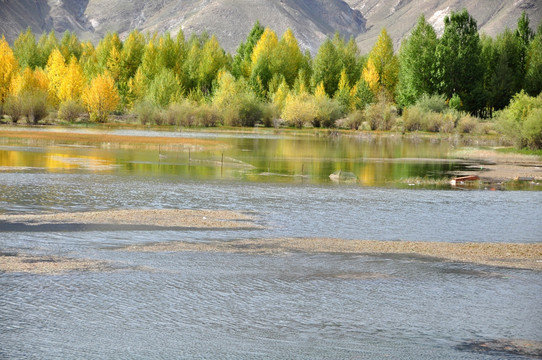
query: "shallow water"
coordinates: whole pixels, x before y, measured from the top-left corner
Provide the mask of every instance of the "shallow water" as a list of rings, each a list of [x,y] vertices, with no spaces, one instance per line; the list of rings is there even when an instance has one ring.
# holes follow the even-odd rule
[[[72,168],[43,166],[43,158],[51,159],[46,149],[34,146],[5,150],[15,144],[5,144],[1,151],[24,157],[30,152],[39,154],[34,163],[11,161],[13,168],[0,171],[0,210],[3,214],[141,208],[220,209],[250,212],[265,229],[253,230],[7,232],[0,229],[0,251],[61,256],[110,261],[114,271],[38,275],[22,273],[0,273],[0,358],[13,359],[99,358],[154,359],[166,358],[245,359],[373,359],[378,358],[411,359],[523,359],[518,355],[468,352],[457,346],[466,341],[504,338],[542,340],[542,279],[539,272],[445,262],[414,256],[368,256],[296,253],[269,255],[193,252],[122,252],[122,246],[166,241],[222,241],[258,237],[332,237],[356,239],[468,242],[539,242],[542,237],[540,221],[542,192],[505,192],[430,190],[411,190],[355,184],[334,184],[324,175],[284,181],[267,178],[254,180],[242,170],[231,170],[232,177],[216,175],[216,166],[208,167],[210,176],[179,171],[184,166],[176,164],[171,172],[160,170],[163,163],[154,149],[94,149],[62,147],[71,159],[89,155],[88,151],[111,153],[111,169],[93,168],[71,161]],[[130,168],[123,159],[131,157],[144,165]],[[308,158],[303,150],[295,151],[295,157]],[[233,138],[242,143],[246,137]]]

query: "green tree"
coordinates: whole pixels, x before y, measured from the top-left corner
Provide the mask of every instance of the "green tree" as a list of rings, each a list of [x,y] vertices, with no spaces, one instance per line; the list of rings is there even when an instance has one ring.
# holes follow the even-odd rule
[[[522,46],[519,40],[511,31],[507,29],[497,37],[495,44],[496,58],[495,69],[490,84],[489,91],[492,107],[496,110],[500,110],[507,106],[513,95],[521,90],[524,79],[524,67],[522,63]]]
[[[246,41],[241,43],[237,49],[236,53],[233,59],[232,68],[232,74],[237,78],[242,76],[246,78],[250,77],[251,65],[251,57],[254,47],[261,37],[265,30],[260,24],[257,20],[247,37]]]
[[[402,43],[399,54],[399,60],[400,66],[399,75],[399,80],[397,88],[397,101],[401,106],[406,107],[414,104],[422,94],[432,94],[436,92],[432,70],[437,43],[437,38],[436,33],[432,26],[426,21],[424,16],[421,14],[416,26],[410,36]]]
[[[117,33],[107,33],[105,37],[101,40],[96,48],[96,56],[99,68],[101,71],[105,71],[107,68],[107,61],[109,60],[112,49],[115,48],[119,55],[122,49],[122,43]]]
[[[444,20],[444,33],[437,45],[435,56],[435,77],[438,91],[450,98],[456,92],[463,101],[465,109],[472,112],[476,112],[483,107],[483,103],[479,105],[479,91],[482,87],[483,71],[480,60],[481,49],[476,20],[465,10],[458,12],[452,12],[450,16],[446,16]]]
[[[527,54],[526,67],[525,88],[528,93],[532,96],[536,96],[542,92],[542,32],[541,30],[531,42],[530,42]]]
[[[312,84],[314,87],[318,84],[323,83],[327,95],[332,96],[337,91],[340,74],[342,69],[336,47],[330,39],[326,39],[320,47],[314,59],[312,74]]]
[[[54,49],[59,48],[59,43],[55,32],[53,28],[48,34],[44,33],[41,35],[37,45],[38,47],[39,58],[39,62],[36,66],[44,68],[46,65],[51,53]]]
[[[69,31],[65,31],[60,42],[60,50],[65,59],[71,59],[72,56],[75,56],[77,60],[81,57],[82,51],[82,47],[81,43],[75,33]]]
[[[300,49],[297,41],[291,29],[287,29],[272,54],[272,63],[271,68],[273,75],[278,74],[283,76],[289,86],[293,85],[303,61],[303,55]]]
[[[210,94],[212,91],[212,85],[217,76],[219,71],[227,65],[227,58],[225,52],[220,46],[216,36],[213,35],[210,39],[206,41],[202,48],[200,62],[198,68],[198,83],[199,87],[204,94]]]
[[[336,33],[332,41],[337,51],[338,61],[340,64],[341,69],[345,71],[348,78],[349,83],[353,84],[359,79],[361,72],[360,56],[359,49],[354,39],[351,37],[347,43],[344,38],[339,35],[341,34]]]
[[[498,125],[501,131],[503,132],[515,141],[517,147],[521,148],[542,149],[542,94],[536,97],[531,97],[523,91],[515,95],[510,103],[510,105],[501,112],[498,117]]]
[[[157,107],[166,108],[170,104],[181,98],[182,90],[172,69],[166,68],[162,68],[150,83],[148,89],[147,98]]]
[[[32,69],[36,68],[39,64],[39,55],[35,37],[32,31],[29,26],[25,32],[20,34],[14,42],[13,51],[18,61],[21,68],[29,67]]]
[[[530,23],[529,18],[525,11],[523,11],[521,16],[518,20],[517,27],[515,34],[519,41],[521,49],[520,56],[520,60],[522,68],[522,76],[524,77],[526,66],[527,54],[529,45],[535,34],[530,27]]]

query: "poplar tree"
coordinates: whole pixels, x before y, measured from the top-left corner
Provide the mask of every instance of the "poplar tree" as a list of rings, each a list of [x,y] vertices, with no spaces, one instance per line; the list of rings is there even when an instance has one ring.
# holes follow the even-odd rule
[[[5,39],[3,35],[0,39],[0,103],[1,105],[9,94],[11,82],[13,78],[18,72],[19,65],[15,56],[11,48]]]
[[[14,42],[13,51],[18,61],[21,68],[29,67],[33,69],[37,67],[39,64],[38,48],[37,46],[35,37],[32,31],[29,26],[25,32],[20,34]]]
[[[91,121],[104,122],[107,120],[109,112],[113,111],[117,106],[120,100],[113,78],[109,74],[104,73],[93,79],[90,84],[85,90],[82,98],[90,115]]]
[[[232,68],[232,74],[237,78],[242,76],[246,78],[250,77],[251,65],[251,57],[254,47],[261,37],[265,29],[260,25],[259,21],[256,21],[247,37],[246,41],[241,43],[237,49],[236,53],[233,59]]]
[[[317,54],[314,59],[312,78],[312,84],[315,86],[323,82],[326,93],[331,96],[337,91],[339,79],[340,79],[341,65],[339,61],[339,58],[336,47],[330,39],[326,39],[320,47]]]
[[[383,28],[374,47],[369,54],[368,60],[362,72],[362,76],[369,86],[375,96],[383,93],[392,100],[395,93],[395,89],[398,81],[399,63],[397,58],[394,54],[392,41],[385,28]]]
[[[456,93],[463,102],[466,110],[476,112],[483,106],[478,103],[482,100],[479,92],[483,75],[480,59],[481,49],[476,20],[465,10],[458,12],[452,12],[450,16],[446,16],[444,20],[444,33],[437,45],[435,55],[435,77],[438,92],[445,95],[449,99]]]
[[[435,93],[435,87],[432,70],[437,42],[437,38],[436,33],[432,26],[426,21],[424,16],[421,14],[416,26],[411,34],[402,44],[399,53],[399,60],[400,66],[396,100],[399,104],[404,107],[414,104],[423,94],[431,94]]]
[[[254,84],[260,83],[263,92],[268,91],[268,84],[273,75],[273,57],[278,44],[278,39],[276,33],[267,27],[261,37],[254,47],[251,57],[251,74],[250,79],[253,85]]]

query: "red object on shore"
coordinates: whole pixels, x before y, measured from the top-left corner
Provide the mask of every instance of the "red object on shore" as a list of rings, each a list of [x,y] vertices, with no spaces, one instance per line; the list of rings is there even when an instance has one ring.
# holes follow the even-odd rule
[[[480,180],[480,178],[479,177],[475,175],[470,175],[472,176],[468,176],[458,177],[451,180],[450,183],[452,186],[461,185],[470,182],[472,182]]]

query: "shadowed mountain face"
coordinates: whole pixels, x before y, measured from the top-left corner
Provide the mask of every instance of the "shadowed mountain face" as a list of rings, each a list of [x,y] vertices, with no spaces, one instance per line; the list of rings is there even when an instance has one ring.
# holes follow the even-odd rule
[[[108,32],[118,32],[122,37],[135,28],[143,32],[170,32],[175,35],[180,28],[186,34],[206,32],[217,35],[221,44],[227,51],[234,52],[239,43],[244,40],[256,20],[276,31],[279,36],[288,28],[292,29],[302,47],[315,53],[323,40],[337,31],[347,37],[354,36],[363,52],[369,52],[382,28],[386,27],[397,47],[402,39],[413,27],[420,14],[424,14],[437,30],[442,32],[444,15],[465,8],[477,19],[480,30],[494,36],[508,27],[514,28],[522,10],[526,10],[534,28],[540,22],[542,6],[537,0],[485,0],[481,1],[459,0],[237,0],[0,0],[0,30],[11,43],[26,27],[31,27],[36,35],[53,29],[59,34],[67,30],[74,31],[82,39],[96,42]]]

